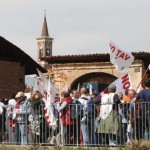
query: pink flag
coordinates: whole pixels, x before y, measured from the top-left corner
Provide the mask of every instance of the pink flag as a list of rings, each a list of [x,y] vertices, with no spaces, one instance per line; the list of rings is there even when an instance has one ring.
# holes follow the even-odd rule
[[[134,60],[134,56],[130,53],[122,50],[113,43],[111,42],[109,42],[110,54],[110,62],[115,66],[117,71],[121,73],[122,73],[131,65]]]

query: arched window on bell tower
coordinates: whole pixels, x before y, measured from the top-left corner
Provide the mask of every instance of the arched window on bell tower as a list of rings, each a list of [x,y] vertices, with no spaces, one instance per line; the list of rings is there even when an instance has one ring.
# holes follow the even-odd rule
[[[50,44],[49,43],[46,45],[45,56],[51,56],[50,48]]]
[[[44,56],[43,45],[44,44],[40,43],[39,48],[39,57],[43,57]]]
[[[39,52],[39,56],[42,57],[43,57],[43,49],[40,49]]]

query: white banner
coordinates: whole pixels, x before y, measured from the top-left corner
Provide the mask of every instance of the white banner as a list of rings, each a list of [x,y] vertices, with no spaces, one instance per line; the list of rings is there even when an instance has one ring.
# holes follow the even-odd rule
[[[121,73],[122,73],[131,65],[134,60],[134,56],[130,53],[122,50],[113,43],[111,42],[109,42],[110,54],[110,62],[115,66],[117,71]]]
[[[47,121],[49,125],[54,126],[56,125],[56,121],[55,112],[56,114],[55,108],[53,104],[54,102],[55,104],[55,100],[57,96],[58,95],[56,95],[58,91],[56,87],[51,83],[50,79],[48,79],[44,76],[42,72],[41,72],[37,69],[39,75],[41,79],[41,83],[40,81],[41,85],[40,88],[43,88],[43,92],[42,90],[43,95],[43,99],[45,103],[45,118]],[[38,81],[37,84],[38,86]]]
[[[111,84],[115,84],[116,86],[116,92],[122,92],[124,96],[125,94],[125,90],[133,88],[132,87],[130,75],[128,72],[126,73],[125,73]]]
[[[118,92],[122,92],[123,95],[125,95],[125,90],[130,89],[132,88],[131,79],[130,80],[130,75],[127,71],[127,73],[125,73],[122,75],[112,83],[110,84],[115,84],[116,86],[116,94]],[[97,96],[99,97],[97,98],[100,98],[103,94],[107,94],[108,92],[108,88],[107,88]]]
[[[50,80],[48,80],[48,84],[47,93],[47,97],[46,104],[49,105],[54,103],[56,95],[58,91],[56,87],[52,84]]]
[[[37,71],[41,79],[41,81],[44,86],[45,90],[47,90],[48,86],[48,80],[42,72],[38,69],[37,70]]]
[[[36,76],[34,83],[33,92],[38,91],[43,95],[44,95],[44,87],[42,86],[45,86],[41,84],[41,80],[37,77]]]
[[[45,117],[49,125],[53,126],[56,125],[56,121],[55,112],[56,114],[55,106],[53,104],[55,101],[55,99],[57,95],[56,95],[58,91],[56,87],[51,83],[50,79],[49,78],[47,85],[47,98],[45,104]]]

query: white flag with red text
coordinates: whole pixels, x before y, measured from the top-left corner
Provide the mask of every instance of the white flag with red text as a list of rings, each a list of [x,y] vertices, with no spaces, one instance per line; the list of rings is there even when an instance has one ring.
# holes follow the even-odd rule
[[[43,83],[45,90],[48,88],[48,80],[44,75],[38,68],[37,71],[41,79],[42,84]]]
[[[37,71],[40,77],[41,85],[43,89],[44,92],[43,97],[44,102],[45,101],[47,97],[48,81],[48,80],[44,75],[38,68]]]
[[[42,84],[41,85],[41,80],[40,79],[36,77],[34,83],[33,92],[38,91],[43,95],[44,94],[44,90]]]
[[[56,87],[54,86],[50,80],[48,80],[48,84],[47,93],[47,103],[48,105],[54,103],[56,95],[58,91]]]
[[[47,87],[47,98],[45,104],[45,117],[49,125],[56,125],[56,112],[54,104],[55,102],[55,98],[56,100],[58,90],[57,89],[51,82],[52,81],[48,80]]]
[[[110,54],[110,62],[115,66],[117,71],[121,73],[122,73],[131,65],[134,60],[134,56],[130,53],[122,50],[113,43],[111,42],[109,42]]]
[[[45,109],[44,107],[45,113],[45,119],[47,120],[48,124],[52,126],[56,125],[56,112],[54,104],[56,99],[57,99],[58,96],[57,95],[58,90],[57,89],[51,82],[50,79],[47,79],[40,70],[37,69],[37,71],[41,79],[41,82],[40,82],[43,89],[43,100],[45,103]]]
[[[128,89],[131,89],[132,87],[130,76],[131,75],[127,72],[128,73],[125,73],[122,75],[117,79],[113,82],[111,84],[117,85],[116,86],[116,94],[118,92],[122,92],[123,95],[125,95],[125,91]],[[108,92],[108,87],[102,91],[98,96],[97,98],[102,98],[100,97],[104,94],[107,94]]]

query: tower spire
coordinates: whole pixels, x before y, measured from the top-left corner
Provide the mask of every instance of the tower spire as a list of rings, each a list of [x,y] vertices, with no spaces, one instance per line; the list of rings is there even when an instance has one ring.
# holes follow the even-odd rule
[[[53,38],[49,36],[47,25],[46,16],[46,10],[44,10],[44,19],[42,31],[41,36],[40,38],[37,38],[38,54],[38,62],[43,66],[45,65],[43,60],[42,62],[40,59],[40,58],[45,57],[53,56],[52,55],[52,48]]]
[[[41,37],[49,37],[48,28],[47,27],[46,14],[46,10],[44,10],[44,19],[43,26],[42,30]]]

